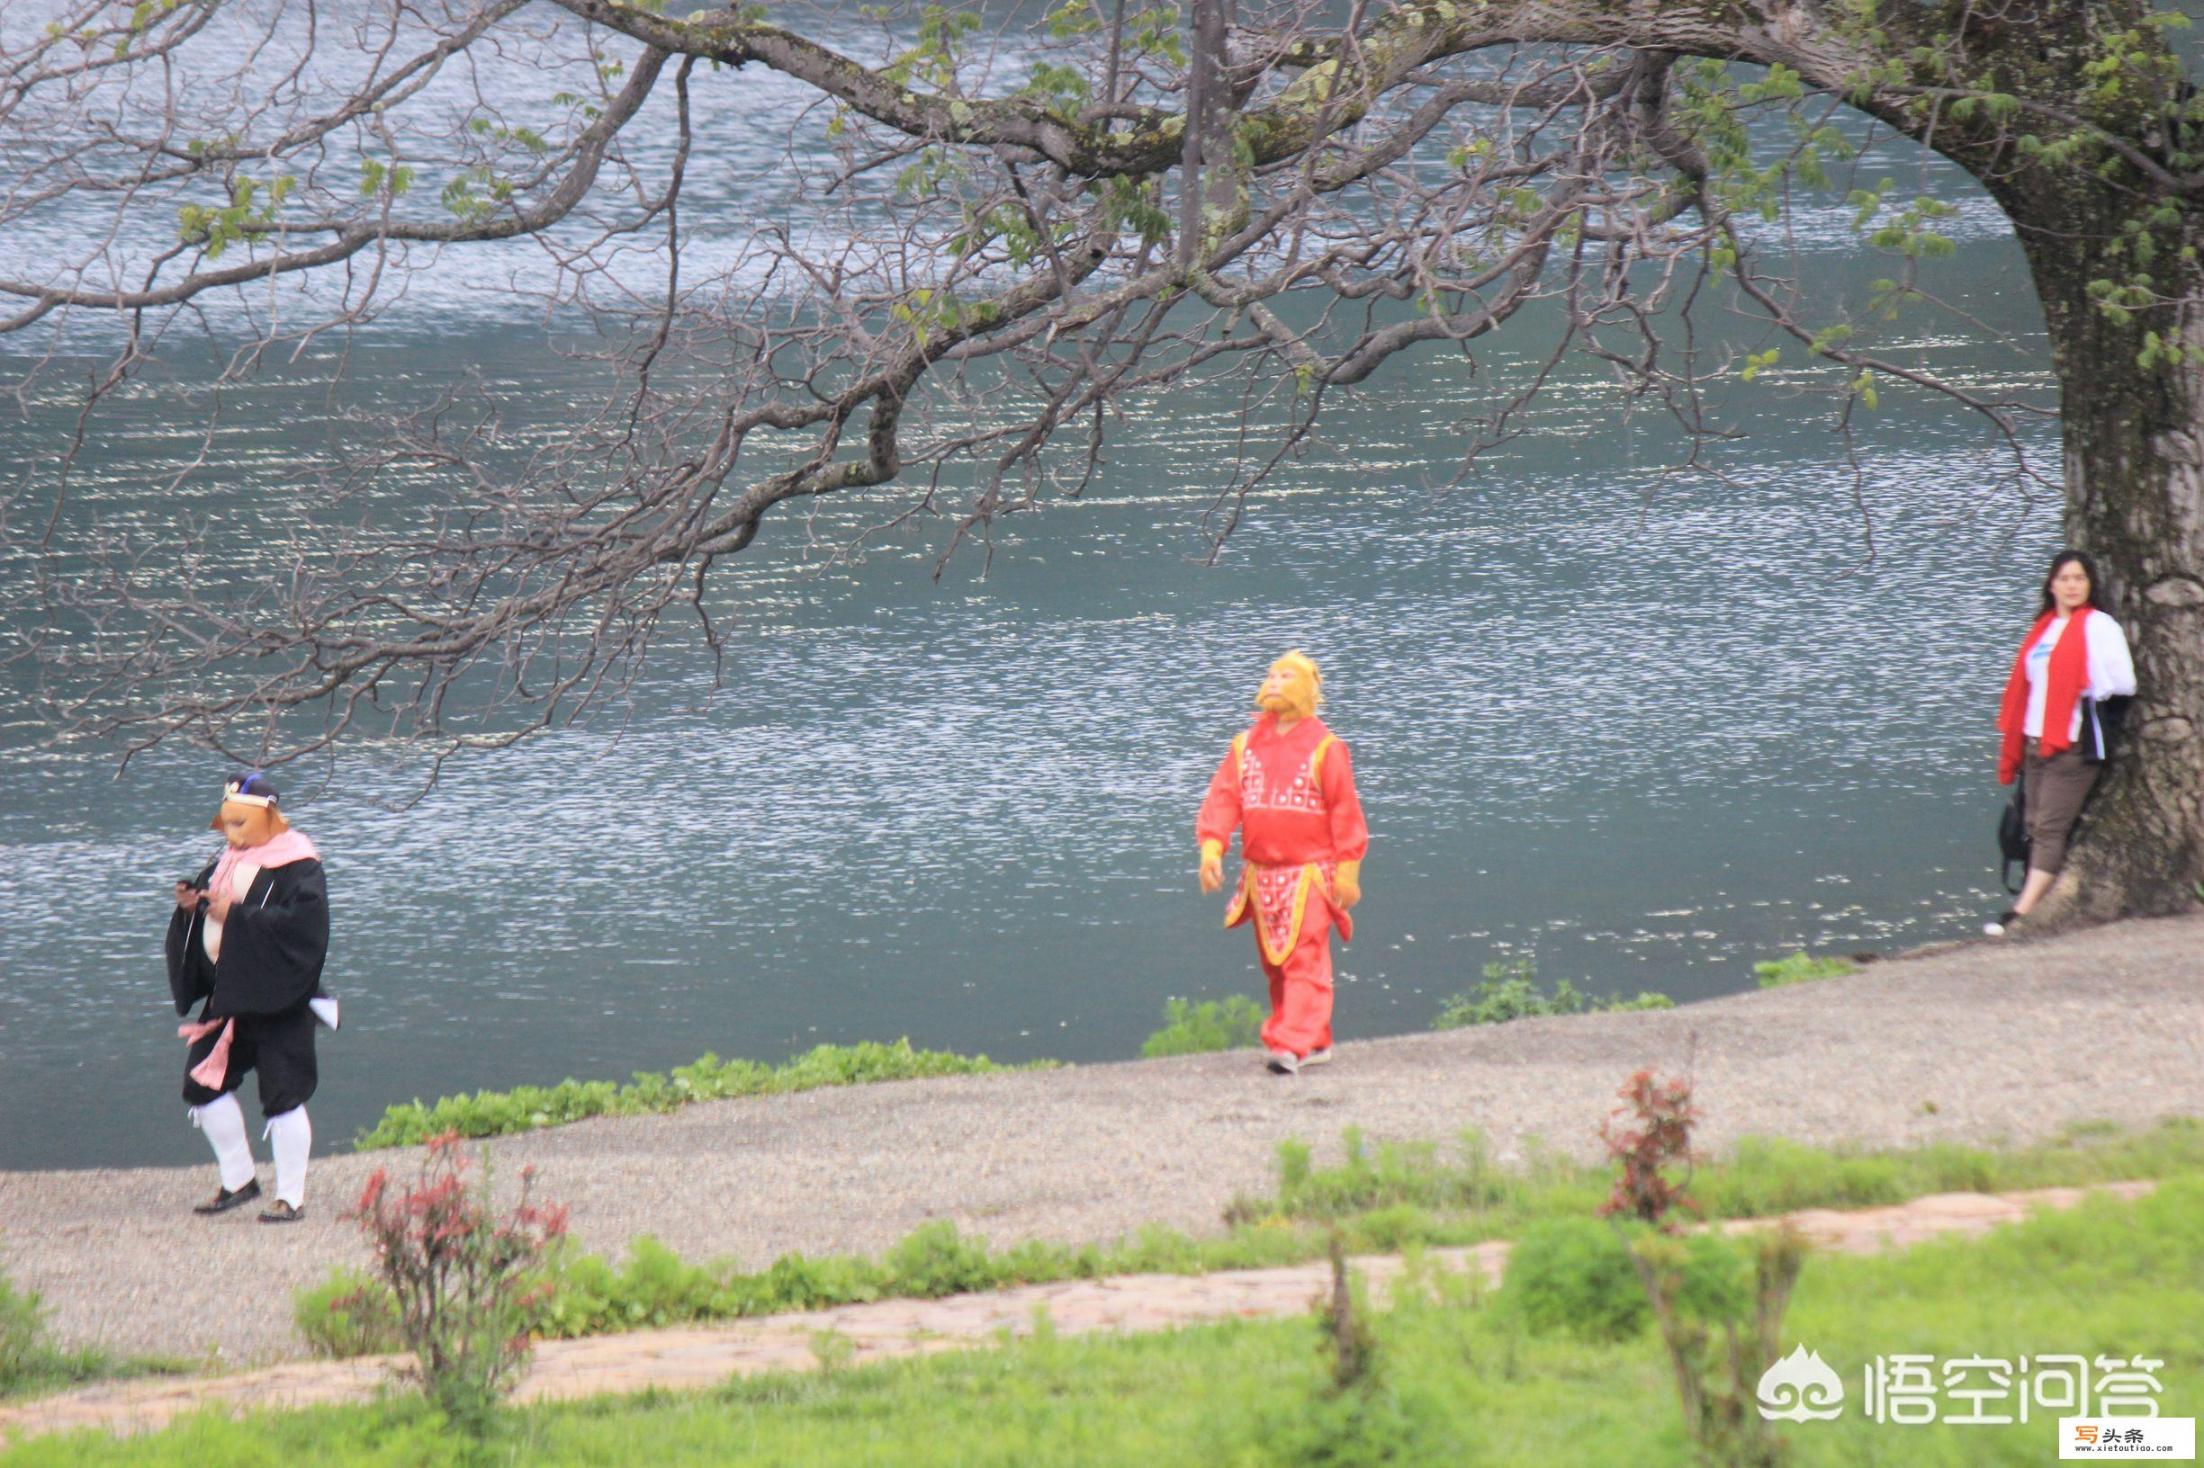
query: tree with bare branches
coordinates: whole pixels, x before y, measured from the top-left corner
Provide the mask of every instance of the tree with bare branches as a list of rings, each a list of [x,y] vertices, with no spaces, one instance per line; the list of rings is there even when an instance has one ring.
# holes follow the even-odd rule
[[[445,750],[507,742],[603,700],[677,621],[717,646],[706,593],[713,564],[748,547],[774,506],[871,486],[909,484],[908,513],[943,515],[950,550],[1009,511],[1084,489],[1133,406],[1194,382],[1237,381],[1268,446],[1217,483],[1217,533],[1337,403],[1406,353],[1467,352],[1527,311],[1559,326],[1550,352],[1464,435],[1463,464],[1508,438],[1560,361],[1584,353],[1677,427],[1678,467],[1697,467],[1725,432],[1705,408],[1712,383],[1759,369],[1699,342],[1695,308],[1755,312],[1824,372],[1840,432],[1888,390],[1940,395],[1977,415],[2012,481],[2061,484],[2069,535],[2108,568],[2142,681],[2132,754],[2113,770],[2051,911],[2102,917],[2192,904],[2204,876],[2204,110],[2184,71],[2178,17],[2133,0],[1202,0],[1191,7],[1066,0],[1046,8],[724,7],[681,14],[619,0],[41,0],[0,5],[0,222],[54,246],[0,280],[0,330],[62,350],[102,342],[72,446],[7,502],[7,535],[35,545],[37,624],[21,642],[57,727],[142,747],[179,736],[266,761],[372,734]],[[467,251],[525,257],[511,289],[589,327],[615,388],[544,443],[505,443],[494,410],[455,389],[331,469],[280,574],[232,591],[200,584],[190,536],[152,545],[84,528],[66,512],[72,464],[116,394],[193,331],[225,344],[221,386],[363,332],[409,278]],[[1874,322],[1930,303],[1913,265],[1940,250],[1939,201],[1851,189],[1867,238],[1901,262],[1859,309],[1816,300],[1757,226],[1805,190],[1832,189],[1867,128],[1915,141],[1977,178],[2013,223],[2041,298],[2059,387],[2066,462],[2045,475],[2015,425],[2040,406],[1950,382],[1875,346]],[[784,204],[731,234],[699,182],[732,166],[711,99],[733,92],[781,107],[770,181]],[[393,528],[345,508],[381,474],[432,475],[445,505],[432,524]],[[700,258],[700,224],[727,247]]]

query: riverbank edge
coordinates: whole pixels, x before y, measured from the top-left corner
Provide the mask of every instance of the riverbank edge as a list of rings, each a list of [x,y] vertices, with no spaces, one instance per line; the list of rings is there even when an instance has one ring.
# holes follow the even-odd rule
[[[1578,1016],[1344,1043],[1336,1065],[1292,1079],[1267,1077],[1247,1052],[1081,1066],[1046,1072],[891,1083],[691,1106],[667,1115],[596,1120],[497,1140],[500,1175],[535,1166],[543,1195],[569,1202],[584,1245],[611,1254],[647,1232],[687,1258],[732,1257],[756,1268],[781,1253],[874,1253],[936,1217],[998,1242],[1111,1240],[1149,1222],[1214,1233],[1224,1202],[1266,1183],[1278,1140],[1297,1138],[1330,1148],[1348,1125],[1375,1137],[1445,1139],[1476,1124],[1505,1164],[1547,1152],[1594,1156],[1593,1132],[1627,1074],[1645,1065],[1698,1077],[1708,1147],[1719,1152],[1745,1134],[1880,1147],[1943,1139],[1989,1144],[2037,1140],[2080,1121],[2139,1126],[2204,1111],[2204,914],[1889,959],[1847,977],[1708,1000],[1666,1011]],[[281,1230],[189,1217],[211,1168],[0,1174],[0,1249],[17,1284],[46,1295],[60,1337],[119,1350],[203,1354],[221,1366],[297,1355],[288,1317],[292,1290],[362,1256],[357,1234],[336,1217],[369,1171],[407,1159],[398,1152],[317,1159],[308,1223]],[[180,1276],[170,1265],[182,1250],[194,1264]]]

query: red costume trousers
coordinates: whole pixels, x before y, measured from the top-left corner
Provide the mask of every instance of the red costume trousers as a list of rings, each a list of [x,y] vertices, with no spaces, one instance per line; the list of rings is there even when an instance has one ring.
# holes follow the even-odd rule
[[[1297,944],[1282,964],[1272,964],[1257,937],[1258,960],[1269,985],[1271,1015],[1260,1031],[1266,1049],[1288,1051],[1299,1057],[1331,1046],[1334,985],[1330,937],[1332,925],[1330,907],[1320,894],[1312,891]]]

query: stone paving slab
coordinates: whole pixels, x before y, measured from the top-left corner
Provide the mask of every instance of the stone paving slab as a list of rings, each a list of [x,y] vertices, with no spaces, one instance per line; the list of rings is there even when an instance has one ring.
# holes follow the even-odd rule
[[[1315,1264],[1199,1275],[1137,1275],[1059,1282],[932,1300],[890,1300],[750,1319],[720,1326],[667,1329],[541,1343],[516,1397],[523,1402],[555,1401],[643,1390],[703,1390],[737,1376],[816,1369],[822,1363],[822,1337],[839,1338],[832,1354],[852,1365],[980,1346],[1034,1331],[1043,1315],[1059,1335],[1144,1332],[1233,1319],[1280,1319],[1308,1314],[1331,1286],[1329,1264]],[[180,1413],[208,1407],[234,1412],[366,1401],[386,1388],[403,1357],[372,1357],[340,1362],[297,1362],[237,1375],[104,1384],[0,1410],[0,1443],[90,1427],[120,1434],[157,1430]],[[2070,1208],[2092,1193],[2133,1200],[2155,1187],[2143,1181],[1997,1194],[1951,1193],[1862,1210],[1805,1209],[1776,1219],[1729,1220],[1718,1225],[1730,1234],[1765,1229],[1787,1221],[1823,1251],[1866,1254],[1900,1248],[1943,1234],[1978,1235],[2044,1208]],[[1425,1251],[1426,1267],[1498,1284],[1510,1245],[1499,1242]],[[1381,1302],[1407,1266],[1401,1256],[1359,1256],[1349,1261]]]

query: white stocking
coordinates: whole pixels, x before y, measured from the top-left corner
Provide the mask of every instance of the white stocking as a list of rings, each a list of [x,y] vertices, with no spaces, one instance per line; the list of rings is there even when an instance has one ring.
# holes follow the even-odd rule
[[[188,1109],[193,1124],[203,1132],[214,1152],[218,1163],[222,1188],[233,1193],[254,1180],[254,1164],[242,1110],[233,1093],[225,1093],[209,1104]]]
[[[301,1105],[269,1119],[264,1135],[270,1139],[275,1165],[275,1190],[277,1199],[289,1203],[294,1209],[303,1208],[306,1174],[312,1136],[311,1126],[305,1107]]]

